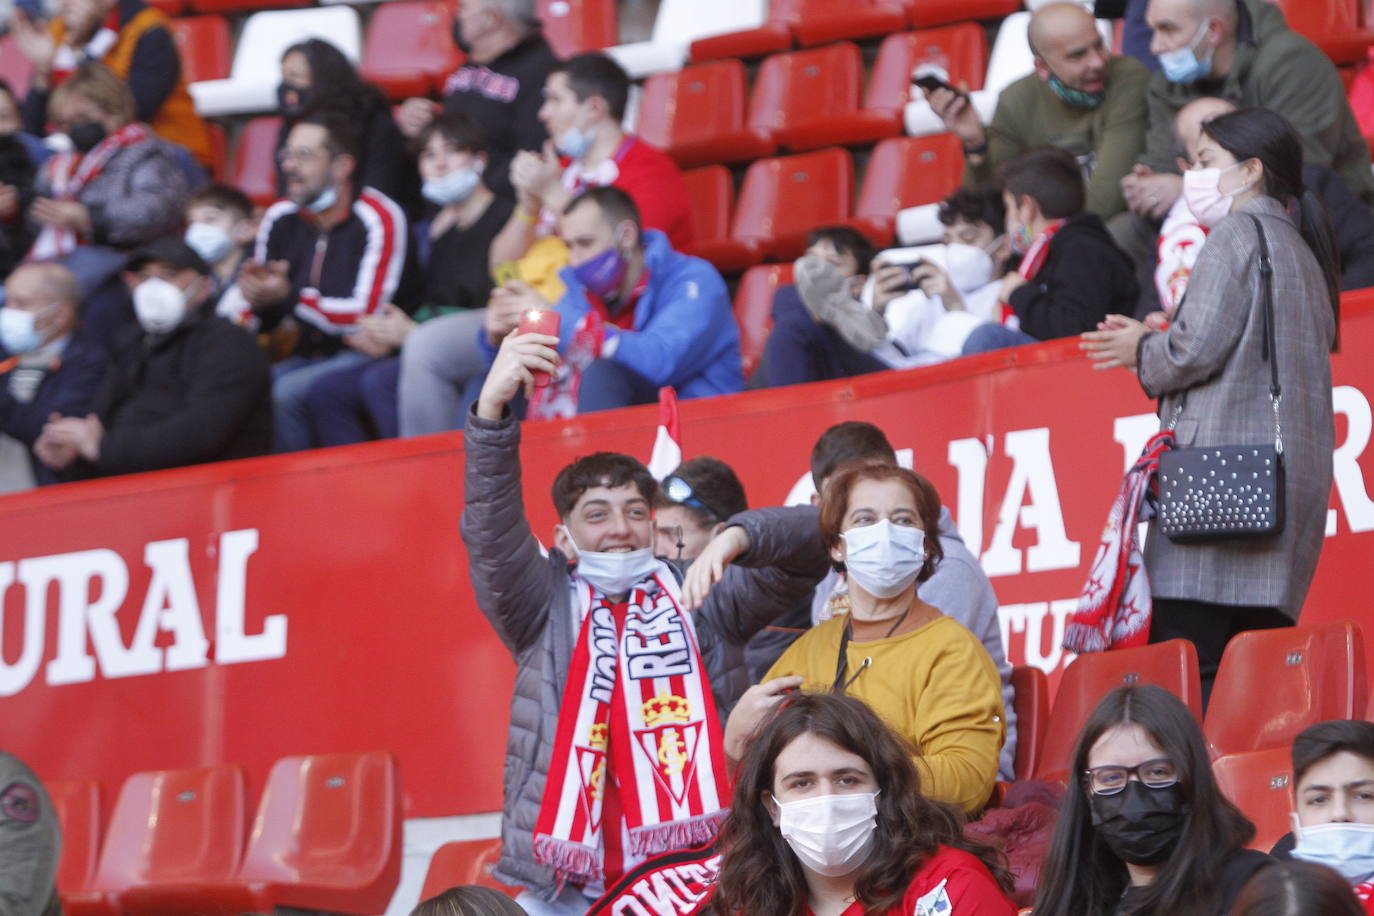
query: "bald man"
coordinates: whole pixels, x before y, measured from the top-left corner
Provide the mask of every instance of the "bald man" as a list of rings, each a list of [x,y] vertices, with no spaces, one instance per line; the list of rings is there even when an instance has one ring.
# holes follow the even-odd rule
[[[1340,76],[1331,61],[1309,40],[1288,28],[1279,6],[1265,0],[1150,0],[1146,18],[1154,34],[1151,51],[1160,57],[1161,69],[1149,81],[1149,131],[1140,165],[1122,180],[1123,190],[1130,211],[1157,224],[1179,197],[1182,186],[1176,161],[1173,120],[1183,106],[1203,96],[1222,96],[1244,107],[1263,107],[1286,116],[1303,140],[1305,162],[1334,169],[1354,195],[1368,199],[1371,191],[1369,152],[1348,103]],[[1113,227],[1119,242],[1126,239]]]
[[[85,415],[91,408],[109,369],[106,351],[79,324],[80,295],[75,278],[67,268],[53,262],[23,264],[12,272],[6,283],[4,304],[0,309],[0,432],[23,443],[29,450],[35,482],[40,485],[57,483],[65,477],[36,460],[32,448],[52,414]]]
[[[1148,71],[1135,60],[1113,56],[1104,44],[1092,15],[1078,4],[1060,2],[1043,6],[1031,17],[1028,38],[1034,58],[1034,72],[1008,86],[999,97],[992,122],[985,128],[967,96],[944,89],[926,93],[933,110],[963,142],[966,159],[965,186],[993,184],[997,165],[1031,148],[1048,145],[1064,148],[1076,155],[1087,177],[1087,209],[1106,220],[1125,207],[1120,185],[1143,149],[1147,118],[1145,99]]]

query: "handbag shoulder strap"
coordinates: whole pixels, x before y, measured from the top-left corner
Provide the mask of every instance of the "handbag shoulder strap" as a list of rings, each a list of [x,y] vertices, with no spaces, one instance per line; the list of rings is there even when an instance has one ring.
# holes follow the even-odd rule
[[[1253,214],[1247,214],[1256,227],[1259,241],[1260,263],[1260,274],[1263,287],[1262,294],[1262,334],[1264,350],[1263,356],[1270,366],[1270,392],[1274,418],[1276,452],[1281,455],[1283,451],[1280,418],[1281,388],[1277,364],[1276,324],[1274,315],[1272,262],[1266,234],[1261,221]]]

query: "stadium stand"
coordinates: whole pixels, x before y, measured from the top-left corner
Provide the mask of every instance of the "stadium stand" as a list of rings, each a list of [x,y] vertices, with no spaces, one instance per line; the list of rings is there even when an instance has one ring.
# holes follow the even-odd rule
[[[831,148],[810,153],[758,160],[748,168],[737,202],[730,237],[752,261],[792,259],[800,255],[805,246],[805,238],[810,229],[820,225],[844,222],[850,214],[854,181],[853,161],[847,151]]]
[[[102,813],[100,784],[94,780],[53,780],[45,783],[61,828],[62,848],[57,875],[57,884],[61,893],[69,893],[91,886],[99,859],[102,834]]]
[[[615,0],[539,0],[539,15],[546,38],[558,57],[565,59],[579,53],[607,48],[616,44],[618,39],[618,18]]]
[[[771,155],[777,147],[768,129],[745,124],[747,89],[744,64],[737,60],[723,60],[691,65],[678,72],[653,76],[644,82],[636,130],[641,139],[669,153],[684,169],[707,164],[742,162]]]
[[[362,78],[383,88],[392,99],[399,100],[413,96],[425,96],[438,92],[447,76],[464,63],[464,54],[454,45],[451,35],[456,5],[450,0],[393,0],[378,7],[368,27],[361,58],[360,71]]]
[[[680,69],[687,60],[692,41],[720,34],[758,27],[764,24],[768,0],[661,0],[651,34],[647,41],[616,45],[605,49],[635,80],[652,74]]]
[[[226,79],[230,76],[232,59],[230,30],[228,20],[220,15],[185,16],[171,21],[169,28],[183,63],[183,77],[189,83],[194,82]]]
[[[892,244],[898,212],[919,205],[935,204],[957,185],[963,169],[963,157],[960,142],[953,134],[944,133],[921,137],[896,137],[883,140],[874,147],[867,166],[851,225],[863,232],[880,248]]]
[[[769,131],[776,144],[790,151],[799,152],[834,145],[863,145],[898,133],[898,125],[880,111],[871,116],[860,108],[864,66],[858,46],[849,41],[812,49],[772,55],[765,59],[759,70],[751,99],[748,120],[749,127]]]
[[[502,843],[499,838],[478,840],[449,842],[437,849],[431,858],[421,890],[419,899],[425,900],[451,887],[461,885],[474,885],[493,888],[513,897],[519,893],[519,889],[510,887],[495,880],[489,872],[499,858]]]
[[[762,356],[765,343],[771,327],[771,307],[774,294],[780,286],[793,283],[793,264],[787,263],[775,265],[761,265],[750,268],[741,278],[735,298],[734,309],[735,318],[740,332],[742,360],[746,377],[753,372]]]
[[[235,147],[229,172],[229,182],[249,196],[257,205],[266,206],[277,198],[275,154],[276,143],[281,124],[279,116],[253,118],[242,127]]]
[[[1028,666],[1015,666],[1012,672],[1017,740],[1014,773],[1016,779],[1029,779],[1034,772],[1044,744],[1049,721],[1050,707],[1048,678],[1042,670]]]
[[[1294,809],[1291,752],[1286,746],[1226,755],[1215,760],[1212,765],[1220,790],[1256,825],[1256,833],[1248,848],[1268,852],[1281,837],[1292,829],[1291,813]]]
[[[722,273],[735,273],[749,266],[749,259],[729,237],[729,232],[733,200],[733,180],[728,169],[720,165],[711,165],[682,173],[689,197],[693,201],[692,214],[693,242],[687,249],[688,253],[710,260]]]
[[[1369,27],[1367,6],[1355,0],[1324,0],[1317,2],[1310,0],[1274,0],[1282,10],[1290,28],[1301,33],[1310,39],[1337,64],[1365,61],[1368,49],[1374,41],[1374,30]]]

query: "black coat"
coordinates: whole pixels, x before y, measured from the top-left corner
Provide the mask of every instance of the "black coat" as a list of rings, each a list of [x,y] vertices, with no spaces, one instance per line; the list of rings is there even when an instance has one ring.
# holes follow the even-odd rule
[[[19,367],[0,374],[0,432],[15,438],[31,448],[40,435],[51,414],[84,417],[93,409],[94,401],[108,374],[109,358],[105,349],[83,328],[78,328],[71,336],[59,359],[47,368]],[[20,402],[12,395],[9,383],[15,373],[42,373],[30,401]],[[35,479],[39,485],[57,483],[71,475],[52,471],[39,461],[32,461]]]
[[[1341,290],[1353,290],[1374,286],[1374,210],[1351,192],[1337,173],[1326,167],[1310,164],[1303,167],[1303,182],[1321,201],[1327,213],[1341,261]]]
[[[1019,319],[1022,331],[1040,340],[1073,336],[1093,329],[1108,314],[1133,315],[1139,291],[1133,263],[1115,244],[1099,217],[1090,213],[1082,213],[1069,218],[1051,239],[1044,263],[1034,278],[1011,293],[1008,301]]]
[[[105,428],[96,473],[101,476],[164,469],[200,463],[257,456],[270,452],[272,439],[269,362],[250,333],[223,318],[198,310],[167,335],[146,335],[141,328],[129,328],[116,345],[112,375],[96,403],[96,410]]]

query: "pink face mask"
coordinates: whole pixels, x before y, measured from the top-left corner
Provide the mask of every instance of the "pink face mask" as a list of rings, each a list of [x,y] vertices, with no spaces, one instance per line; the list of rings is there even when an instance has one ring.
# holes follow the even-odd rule
[[[1246,190],[1251,185],[1245,184],[1229,192],[1222,192],[1219,186],[1222,175],[1239,167],[1241,162],[1225,169],[1213,168],[1187,170],[1183,176],[1183,194],[1187,207],[1201,226],[1210,229],[1231,211],[1236,196]]]

